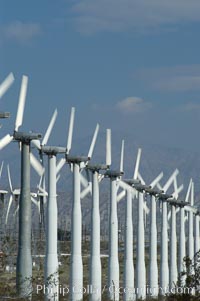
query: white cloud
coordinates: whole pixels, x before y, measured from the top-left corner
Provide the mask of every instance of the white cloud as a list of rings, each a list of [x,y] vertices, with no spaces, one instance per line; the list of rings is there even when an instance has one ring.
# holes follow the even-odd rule
[[[142,98],[136,97],[128,97],[122,100],[117,103],[116,108],[122,112],[127,114],[132,113],[136,113],[141,112],[149,108],[150,108],[151,104],[149,102],[145,102]]]
[[[143,31],[155,29],[159,27],[170,27],[183,22],[200,22],[200,0],[169,0],[165,1],[157,0],[103,0],[84,0],[86,1],[77,0],[71,9],[73,16],[72,18],[77,30],[82,33],[91,34],[101,31],[117,32],[122,31]]]
[[[25,42],[29,41],[42,33],[40,25],[35,23],[23,23],[20,21],[16,21],[14,22],[0,27],[0,29],[1,39],[6,40],[16,41],[19,42]]]
[[[200,65],[185,65],[183,66],[179,66],[163,68],[150,69],[146,69],[140,70],[134,74],[134,78],[144,83],[152,89],[159,91],[175,92],[200,91]]]

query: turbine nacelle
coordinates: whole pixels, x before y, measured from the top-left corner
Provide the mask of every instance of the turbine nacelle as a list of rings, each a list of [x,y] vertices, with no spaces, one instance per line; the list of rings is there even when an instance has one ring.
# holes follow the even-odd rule
[[[123,181],[132,186],[134,185],[141,184],[141,181],[136,179],[123,179]]]
[[[166,201],[171,205],[177,206],[180,207],[184,207],[190,204],[187,202],[180,201],[175,199],[173,199],[171,200]]]
[[[101,170],[108,170],[109,166],[105,164],[89,164],[85,167],[88,169],[94,172],[96,171],[99,172]]]
[[[107,177],[112,178],[116,178],[121,177],[124,173],[121,171],[109,170],[105,172],[104,176]]]
[[[69,163],[75,163],[80,164],[82,162],[86,162],[90,159],[86,156],[72,156],[66,155],[66,161]]]
[[[149,192],[147,191],[151,189],[151,186],[140,184],[134,184],[133,186],[137,191],[142,192]]]
[[[145,192],[149,194],[150,195],[157,197],[160,195],[158,194],[161,194],[165,191],[161,190],[152,188],[147,189],[149,188],[145,189]]]
[[[158,195],[158,198],[163,201],[167,201],[168,199],[172,199],[173,196],[168,194],[162,193]]]
[[[42,135],[39,133],[33,133],[19,132],[15,131],[13,136],[15,140],[23,142],[28,143],[32,140],[37,140],[42,138]]]
[[[41,146],[41,151],[46,154],[49,155],[57,155],[58,153],[61,154],[66,153],[66,149],[65,147],[49,146]]]

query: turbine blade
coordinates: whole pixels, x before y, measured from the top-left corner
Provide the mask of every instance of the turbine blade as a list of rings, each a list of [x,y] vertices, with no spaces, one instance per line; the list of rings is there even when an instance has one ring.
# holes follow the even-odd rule
[[[87,180],[89,184],[91,182],[90,177],[89,170],[87,169],[85,169]]]
[[[184,207],[186,211],[193,212],[195,215],[197,213],[197,209],[189,205],[187,205]]]
[[[0,141],[0,151],[2,149],[12,141],[13,137],[14,136],[10,136],[8,133],[7,135],[3,137]]]
[[[26,97],[28,82],[28,78],[27,76],[23,76],[22,79],[22,81],[20,93],[18,105],[17,115],[16,116],[15,127],[15,131],[18,131],[18,128],[22,125],[24,110]]]
[[[73,106],[71,109],[70,120],[68,133],[67,144],[67,152],[65,153],[69,154],[69,152],[71,149],[72,139],[73,133],[74,121],[75,113],[75,109]]]
[[[194,203],[194,183],[192,180],[191,193],[191,204],[193,207]]]
[[[140,162],[141,154],[142,149],[140,147],[138,150],[136,162],[135,167],[133,179],[137,179],[138,175],[139,167]]]
[[[32,203],[34,203],[38,208],[38,203],[31,195],[31,199]]]
[[[163,176],[163,172],[161,172],[151,183],[150,185],[153,189],[155,187],[162,178]]]
[[[2,161],[0,171],[0,180],[1,178],[3,168],[4,162],[4,161]]]
[[[124,172],[123,171],[124,167],[123,169],[124,159],[124,140],[122,140],[121,150],[120,165],[120,172]]]
[[[56,178],[56,184],[58,182],[61,176],[59,173]]]
[[[175,177],[177,176],[179,172],[178,169],[175,169],[175,170],[170,177],[166,183],[163,188],[163,189],[165,193],[173,182]]]
[[[119,180],[119,185],[122,189],[132,191],[130,192],[134,192],[134,189],[129,185],[125,182],[121,180]]]
[[[189,202],[189,197],[191,189],[192,184],[192,180],[191,178],[189,184],[188,188],[185,199],[185,202]]]
[[[168,222],[170,220],[171,216],[171,209],[168,213],[167,220],[168,218]]]
[[[90,184],[82,191],[80,195],[81,199],[83,199],[87,194],[88,196],[88,193],[92,194],[92,183],[88,183]]]
[[[43,184],[42,183],[43,176],[44,175],[40,176],[40,179],[38,184],[37,187],[39,187]],[[39,192],[39,188],[38,188],[37,195]]]
[[[99,124],[97,123],[96,129],[95,129],[92,140],[89,150],[88,154],[88,158],[91,159],[92,157],[93,152],[97,137],[99,129]]]
[[[141,181],[142,185],[145,185],[145,181],[143,179],[140,173],[139,172],[138,170],[137,178]]]
[[[66,159],[65,158],[61,158],[56,167],[56,174],[58,174],[62,168],[66,163]]]
[[[37,185],[37,187],[41,193],[42,192],[44,195],[44,196],[48,196],[48,194],[45,189],[44,190],[41,186]]]
[[[15,217],[19,209],[19,203],[13,215]]]
[[[163,189],[159,182],[156,184],[156,187],[160,190],[162,190]]]
[[[9,184],[11,192],[12,194],[13,190],[11,179],[10,170],[9,165],[7,165],[7,169],[8,175]]]
[[[103,180],[104,176],[103,174],[99,174],[98,179],[99,184],[102,180]]]
[[[175,198],[178,197],[178,186],[177,179],[175,176],[174,181],[174,194],[173,195]]]
[[[144,202],[143,200],[143,208],[145,212],[145,214],[147,214],[148,215],[150,211],[150,210],[147,205],[145,200]]]
[[[45,170],[44,168],[32,153],[30,153],[30,162],[32,166],[38,174],[40,176],[42,176],[43,175]]]
[[[106,165],[109,166],[111,165],[111,129],[107,129],[106,132]]]
[[[117,196],[117,202],[120,202],[126,195],[126,191],[124,190],[122,190]]]
[[[175,192],[172,194],[174,198],[176,198],[177,199],[181,191],[182,191],[184,187],[183,183],[182,185],[176,188],[176,192]]]
[[[41,144],[44,145],[46,145],[48,141],[50,135],[56,120],[57,116],[58,112],[57,114],[57,110],[56,108],[53,114],[48,127],[45,134]]]
[[[81,183],[85,188],[88,187],[89,183],[88,182],[82,174],[81,172],[80,175],[80,179]]]
[[[32,140],[31,142],[36,148],[40,150],[41,148],[40,141],[38,140]]]
[[[6,215],[5,224],[6,225],[7,225],[9,212],[10,212],[10,208],[12,203],[13,197],[11,193],[9,200],[7,211]]]
[[[6,78],[0,85],[0,98],[2,98],[2,97],[10,87],[14,81],[14,78],[13,73],[10,73]]]

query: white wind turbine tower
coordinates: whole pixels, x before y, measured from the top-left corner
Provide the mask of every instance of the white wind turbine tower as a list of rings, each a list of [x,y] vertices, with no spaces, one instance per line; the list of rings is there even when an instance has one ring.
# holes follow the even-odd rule
[[[87,164],[86,168],[92,173],[92,200],[91,223],[91,239],[90,270],[90,281],[89,283],[92,289],[90,293],[90,301],[101,301],[101,270],[100,247],[100,223],[99,200],[99,186],[100,170],[107,170],[111,163],[110,153],[111,149],[110,131],[111,130],[107,129],[106,136],[106,164]]]
[[[125,190],[126,192],[126,202],[125,225],[125,240],[124,253],[125,251],[124,258],[124,287],[127,288],[127,292],[125,292],[123,297],[125,301],[134,300],[136,299],[136,295],[134,292],[134,274],[133,251],[133,235],[132,204],[132,200],[135,196],[136,192],[131,186],[134,180],[124,180],[119,182],[119,184],[124,190],[118,195],[117,200],[120,201],[120,200],[124,195]],[[138,172],[140,156],[141,154],[140,150],[139,150],[136,162],[134,175],[136,178]],[[124,146],[124,141],[122,141],[121,159],[120,168],[121,172],[123,169]]]
[[[146,297],[146,275],[145,258],[145,254],[144,223],[144,208],[143,189],[142,187],[140,191],[139,189],[138,198],[138,210],[137,231],[137,254],[136,259],[137,257],[136,268],[136,292],[137,298],[145,299]],[[133,179],[133,181],[137,182],[139,166],[140,162],[141,154],[141,148],[139,148],[138,151]],[[136,183],[135,185],[133,182],[134,186],[137,184],[141,185],[139,184],[141,183]]]
[[[45,284],[47,288],[45,292],[46,300],[52,299],[56,301],[59,300],[59,286],[58,263],[57,240],[57,221],[58,217],[57,212],[57,194],[56,183],[57,181],[56,176],[58,172],[58,164],[56,167],[56,158],[58,154],[66,154],[66,147],[52,146],[47,146],[46,143],[47,143],[57,115],[57,109],[53,115],[50,122],[43,140],[41,144],[35,141],[32,141],[38,149],[40,154],[43,161],[43,154],[46,154],[48,157],[48,197],[46,213],[47,217],[46,238],[46,245],[45,268]],[[73,131],[74,108],[72,108],[70,120],[72,120],[72,129]],[[40,188],[42,192],[45,192],[44,187]]]
[[[133,185],[140,184],[140,181],[134,178],[136,178],[138,174],[139,165],[141,153],[141,149],[139,149],[138,152],[136,161],[134,174],[133,179],[124,179],[119,181],[119,185],[123,190],[118,194],[117,199],[118,203],[126,194],[126,210],[125,225],[126,223],[125,230],[125,245],[124,268],[124,287],[130,288],[124,295],[124,300],[135,300],[136,296],[134,290],[134,275],[133,252],[133,232],[132,209],[132,200],[135,196],[137,194],[137,190],[132,187]],[[121,161],[121,165],[120,170],[123,170],[123,162],[124,146],[124,142],[122,141]],[[149,214],[149,210],[145,203],[143,205],[143,209],[145,212],[145,214]]]
[[[142,192],[145,191],[150,194],[151,198],[150,233],[150,261],[149,278],[150,288],[153,288],[152,293],[153,297],[157,296],[158,280],[157,254],[157,237],[156,214],[156,201],[155,196],[161,192],[153,189],[159,182],[163,176],[162,172],[153,180],[149,186],[146,186],[145,183],[138,170],[139,168],[139,163],[141,155],[141,148],[138,151],[138,163],[137,173],[135,173],[135,179],[139,179],[142,185],[138,184],[134,184],[136,189],[141,187],[141,191],[139,190],[138,216],[138,227],[137,250],[137,274],[136,278],[138,279],[137,284],[138,293],[136,297],[146,299],[146,289],[145,291],[146,283],[146,279],[145,256],[145,244],[144,240],[145,236],[144,231],[144,219],[142,210],[142,206],[144,201],[143,197],[144,197]],[[144,271],[142,276],[140,270]]]
[[[75,111],[73,107],[73,114],[71,114],[68,136],[66,154],[66,158],[59,161],[57,168],[57,173],[66,162],[70,164],[72,168],[73,174],[73,199],[71,217],[71,249],[70,272],[70,300],[75,301],[82,300],[83,296],[83,269],[81,243],[82,245],[82,217],[81,213],[80,190],[80,175],[81,169],[85,167],[92,156],[99,128],[99,124],[97,124],[87,156],[72,156],[70,153],[72,141],[73,126],[74,120],[74,115]]]
[[[185,222],[186,218],[185,215],[185,211],[187,211],[191,209],[188,205],[189,195],[191,190],[191,186],[192,182],[190,181],[184,202],[180,202],[180,226],[179,245],[179,254],[178,259],[179,257],[178,266],[178,272],[180,276],[181,274],[181,273],[185,271],[184,259],[186,255],[186,247],[185,228]],[[181,281],[182,285],[185,285],[185,278],[184,274],[181,278]]]
[[[198,251],[199,253],[200,248],[199,233],[200,235],[199,230],[200,216],[200,212],[198,211],[195,216],[195,242],[194,249],[195,255]]]
[[[150,196],[151,207],[150,208],[150,229],[149,236],[150,246],[149,273],[149,286],[152,298],[156,298],[158,295],[158,273],[157,252],[157,234],[156,213],[156,204],[158,195],[164,191],[160,190],[155,190],[154,187],[158,185],[159,181],[162,179],[163,175],[162,171],[152,182],[150,185],[151,188],[147,190]],[[145,183],[140,174],[139,172],[138,174],[138,178],[141,182],[144,186],[146,184]]]
[[[163,290],[166,290],[169,286],[169,273],[168,252],[168,226],[167,205],[167,199],[171,198],[171,195],[167,195],[166,193],[168,189],[173,182],[177,175],[178,175],[179,171],[176,169],[170,177],[162,189],[160,186],[159,188],[164,191],[163,195],[159,196],[159,198],[162,202],[162,210],[161,239],[161,253],[160,274],[160,279],[161,295],[165,295],[167,293]]]
[[[127,188],[125,189],[126,193],[125,224],[125,240],[124,253],[125,251],[124,258],[124,287],[130,289],[130,292],[128,289],[127,291],[124,295],[124,301],[135,300],[134,285],[134,272],[133,251],[133,226],[132,213],[133,215],[132,208],[132,199],[135,194],[135,192],[131,187],[126,184]],[[123,171],[124,146],[124,141],[122,141],[121,157],[120,170]],[[120,184],[122,184],[122,181],[120,181]]]
[[[119,270],[118,247],[118,228],[117,205],[117,191],[119,187],[118,183],[124,171],[120,170],[109,170],[103,175],[110,178],[110,204],[109,227],[109,251],[108,274],[108,280],[109,294],[109,298],[112,300],[118,301],[119,299]],[[111,164],[111,148],[110,150],[109,159],[109,160]],[[109,135],[111,136],[111,130]],[[119,167],[122,167],[121,163]]]
[[[193,225],[193,212],[191,211],[189,211],[189,221],[188,219],[189,225],[189,231],[188,235],[189,233],[188,242],[188,255],[191,260],[193,260],[194,256],[194,242]],[[194,205],[194,184],[191,178],[191,196],[190,203],[193,208]]]
[[[30,141],[33,139],[41,139],[41,134],[18,132],[18,130],[22,124],[28,80],[28,77],[24,76],[23,75],[19,99],[18,108],[16,119],[14,132],[13,135],[8,134],[0,140],[0,150],[13,140],[21,142],[21,192],[20,196],[19,219],[19,235],[18,252],[17,261],[16,278],[17,292],[20,297],[31,296],[32,292],[32,285],[31,281],[32,275],[32,268],[31,245],[31,211],[30,188]],[[41,164],[33,163],[40,174],[44,173]]]
[[[195,253],[199,251],[199,211],[194,206],[194,183],[191,178],[190,182],[187,195],[186,197],[188,201],[190,196],[190,205],[189,205],[184,208],[188,211],[189,215],[189,228],[188,235],[189,233],[188,242],[188,255],[192,261],[194,258]],[[195,230],[193,234],[194,227],[193,222],[194,222],[193,218],[195,213]]]
[[[176,225],[176,209],[178,205],[178,207],[181,205],[180,202],[177,202],[178,196],[181,191],[182,191],[183,187],[183,185],[182,184],[179,188],[177,185],[177,181],[175,177],[174,181],[174,185],[175,191],[173,195],[172,195],[175,200],[176,201],[170,202],[172,201],[169,202],[171,206],[171,218],[170,237],[170,260],[169,279],[169,285],[170,289],[176,288],[175,287],[178,279],[177,260],[177,244]]]
[[[133,253],[133,240],[132,235],[133,237],[132,214],[132,197],[135,197],[136,191],[129,187],[126,191],[127,191],[126,214],[126,221],[125,244],[125,259],[124,282],[124,287],[130,287],[134,291],[134,276]],[[141,291],[141,286],[146,286],[145,282],[146,278],[144,258],[144,228],[143,217],[144,203],[142,198],[142,202],[138,203],[138,218],[137,239],[138,237],[137,244],[137,249],[136,280],[136,287],[140,291],[136,290],[137,298],[145,298],[146,292],[142,289]],[[140,184],[140,181],[136,178],[138,178],[138,173],[141,154],[141,150],[139,147],[138,151],[133,179],[129,180],[124,180],[124,182],[130,185]],[[124,294],[124,300],[135,300],[135,294],[128,293],[130,294]],[[118,201],[123,195],[122,191],[118,196]],[[120,184],[121,188],[123,185],[121,180]]]

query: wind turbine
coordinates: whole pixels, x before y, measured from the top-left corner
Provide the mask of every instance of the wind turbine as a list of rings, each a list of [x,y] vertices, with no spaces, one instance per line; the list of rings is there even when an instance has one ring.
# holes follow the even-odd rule
[[[193,214],[195,214],[191,211],[189,211],[189,221],[188,219],[189,225],[189,229],[188,246],[188,255],[191,260],[194,258],[194,238],[193,227],[194,229],[193,224]],[[194,205],[194,184],[191,178],[191,196],[190,203],[193,208]]]
[[[151,210],[150,239],[150,269],[149,273],[150,289],[153,284],[153,288],[157,288],[158,275],[157,266],[157,237],[156,218],[156,214],[155,210],[156,206],[155,196],[161,191],[153,190],[155,186],[156,186],[163,176],[163,173],[161,173],[153,180],[149,186],[145,184],[144,180],[139,172],[139,166],[141,155],[141,149],[139,149],[138,152],[135,171],[134,176],[136,182],[137,178],[142,184],[135,182],[134,187],[139,191],[138,204],[138,217],[137,240],[137,252],[136,273],[137,285],[136,283],[137,291],[137,297],[144,299],[146,298],[146,289],[145,291],[146,283],[146,278],[145,255],[145,246],[144,219],[143,211],[144,203],[144,193],[150,194],[151,198]],[[152,292],[156,295],[156,289]]]
[[[91,223],[91,243],[90,266],[90,284],[93,289],[90,295],[90,301],[101,301],[101,270],[100,247],[100,228],[99,195],[99,180],[100,170],[107,170],[111,163],[110,153],[111,151],[111,140],[110,131],[111,130],[107,129],[106,142],[106,164],[87,164],[86,169],[92,173],[92,200]]]
[[[160,190],[155,190],[154,187],[158,185],[159,181],[162,179],[163,175],[162,171],[150,185],[151,189],[147,189],[150,196],[151,207],[150,208],[150,230],[149,235],[150,235],[149,239],[150,243],[150,247],[149,272],[149,286],[151,291],[151,295],[153,298],[158,296],[158,273],[157,252],[157,234],[156,213],[156,204],[159,193],[161,193],[164,191]],[[146,184],[145,183],[140,174],[139,172],[138,174],[138,178],[141,182],[144,186]]]
[[[190,196],[190,205],[186,206],[185,209],[185,210],[189,212],[189,228],[188,235],[189,233],[188,242],[188,254],[191,260],[195,259],[194,258],[195,253],[199,251],[199,213],[198,209],[194,207],[194,183],[191,178],[190,183],[188,189],[187,196],[186,194],[186,198],[188,201]],[[193,235],[193,227],[194,229],[193,220],[195,214],[195,230]]]
[[[124,294],[124,300],[135,300],[136,296],[134,292],[134,275],[133,252],[133,233],[132,210],[132,200],[138,193],[134,186],[135,185],[140,184],[140,180],[137,179],[139,174],[138,169],[139,171],[139,166],[141,154],[141,150],[139,147],[138,151],[135,167],[133,179],[124,179],[119,182],[119,184],[124,190],[119,193],[117,197],[117,201],[120,201],[125,195],[126,190],[126,210],[125,225],[126,223],[125,230],[125,245],[124,268],[124,286],[131,289]],[[120,170],[123,170],[123,160],[124,146],[122,143],[121,162],[121,166]],[[145,203],[141,204],[141,206],[147,215],[149,210]]]
[[[46,172],[44,172],[40,179],[39,186],[38,184],[37,200],[39,203],[39,214],[40,234],[40,238],[41,240],[42,230],[42,226],[45,233],[44,218],[44,204],[46,204],[48,193],[46,192],[45,173]],[[41,142],[40,142],[37,140],[32,140],[32,143],[39,151],[40,162],[44,168],[44,154],[42,150],[42,147],[46,145],[47,145],[49,138],[53,128],[58,114],[57,109],[55,109],[43,138]],[[32,153],[32,161],[37,161],[37,160]]]
[[[118,301],[119,299],[119,271],[118,248],[118,228],[117,205],[117,197],[118,183],[124,171],[120,170],[108,170],[104,175],[105,177],[109,177],[110,179],[110,204],[109,227],[109,251],[108,274],[109,299]],[[111,164],[111,149],[109,155],[109,161]],[[120,165],[120,169],[122,167],[121,163]],[[109,135],[111,136],[111,130]]]
[[[176,208],[183,205],[181,203],[177,201],[179,193],[182,191],[183,187],[183,185],[182,185],[179,187],[177,187],[177,182],[175,177],[174,181],[175,185],[175,191],[172,197],[175,198],[175,201],[170,201],[169,203],[171,206],[171,218],[170,237],[170,260],[169,279],[169,285],[170,289],[173,289],[176,285],[178,279],[177,260],[177,244],[176,225]]]
[[[134,272],[133,251],[133,228],[132,213],[133,215],[132,208],[132,199],[134,194],[135,196],[135,190],[133,193],[133,188],[128,185],[126,182],[120,181],[121,186],[126,185],[129,187],[125,186],[126,190],[126,199],[125,220],[125,240],[124,253],[125,251],[124,258],[124,287],[127,288],[127,292],[124,293],[124,301],[133,300],[135,300],[136,296],[134,292]],[[123,171],[123,167],[124,147],[124,141],[122,141],[121,159],[120,170]]]
[[[171,198],[172,197],[171,195],[167,195],[166,193],[168,189],[173,182],[177,175],[178,175],[179,171],[176,169],[163,187],[159,186],[160,189],[164,191],[164,193],[160,195],[159,194],[159,198],[162,202],[162,212],[161,233],[161,256],[160,254],[161,259],[160,268],[160,285],[162,289],[161,290],[161,295],[165,295],[167,291],[163,291],[166,290],[169,286],[169,273],[168,252],[168,230],[167,205],[167,200]]]
[[[82,300],[83,296],[83,289],[82,291],[83,283],[83,273],[82,254],[81,250],[82,230],[82,218],[81,214],[80,191],[80,170],[85,167],[89,160],[91,159],[96,141],[97,136],[99,128],[99,125],[97,124],[87,156],[72,156],[69,154],[70,152],[72,140],[72,133],[74,118],[71,118],[70,121],[69,131],[67,145],[66,157],[66,161],[72,166],[73,174],[73,200],[71,216],[71,250],[70,273],[70,289],[71,295],[70,297],[72,301],[77,301]],[[61,162],[60,166],[63,164]]]
[[[11,178],[9,165],[7,165],[7,169],[9,184],[10,190],[10,194],[7,210],[5,222],[5,224],[7,227],[8,219],[9,214],[13,199],[14,197],[15,202],[17,202],[19,198],[20,193],[20,189],[13,189]]]
[[[195,249],[194,247],[195,255],[198,251],[199,253],[200,247],[199,234],[199,230],[200,216],[200,212],[198,211],[195,216]]]
[[[20,196],[19,217],[19,231],[18,252],[17,259],[16,280],[17,292],[20,297],[28,296],[30,297],[32,293],[32,268],[31,245],[31,211],[30,188],[30,141],[34,139],[41,139],[41,134],[20,132],[18,130],[22,123],[28,82],[28,76],[23,76],[22,81],[19,99],[17,114],[15,123],[15,127],[13,135],[8,134],[0,140],[0,150],[13,140],[21,142],[21,192]],[[40,164],[35,164],[35,166],[40,172],[42,175],[43,170]]]
[[[58,217],[57,210],[57,204],[56,177],[57,173],[56,158],[58,154],[66,154],[66,147],[52,146],[47,146],[48,139],[54,124],[57,114],[57,109],[53,115],[50,122],[43,140],[41,144],[33,140],[34,145],[38,148],[40,155],[41,160],[43,161],[43,154],[48,155],[48,199],[46,213],[47,217],[46,236],[46,245],[45,268],[45,284],[47,288],[45,292],[46,298],[47,300],[51,299],[58,300],[59,298],[59,286],[58,263],[57,240],[57,221]],[[39,188],[43,194],[42,197],[46,196],[44,187],[39,187]],[[74,109],[72,107],[70,120],[74,119]]]

